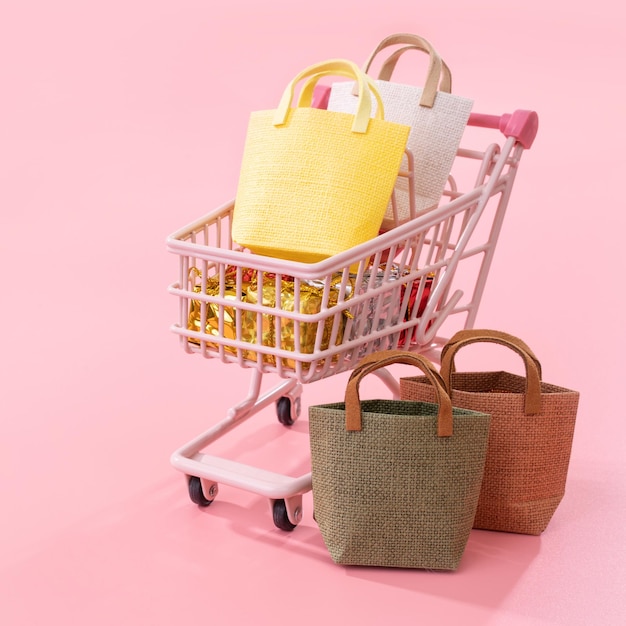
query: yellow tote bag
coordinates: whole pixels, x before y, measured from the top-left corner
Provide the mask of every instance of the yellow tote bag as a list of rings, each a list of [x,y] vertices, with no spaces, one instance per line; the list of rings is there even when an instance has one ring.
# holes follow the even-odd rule
[[[368,77],[351,60],[335,59],[308,67],[287,85],[277,110],[253,112],[250,116],[234,208],[232,235],[234,241],[255,253],[295,261],[314,263],[371,239],[378,234],[398,173],[410,130],[408,126],[384,120],[384,110],[378,93]],[[358,87],[358,106],[355,114],[310,108],[312,88],[319,78],[330,74],[356,79]],[[309,77],[296,107],[291,107],[296,83]],[[372,106],[370,89],[377,99],[376,116],[370,119]]]

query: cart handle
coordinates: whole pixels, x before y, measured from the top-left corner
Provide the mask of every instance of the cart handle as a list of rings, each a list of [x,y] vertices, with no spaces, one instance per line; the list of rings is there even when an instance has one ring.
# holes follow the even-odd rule
[[[507,137],[514,137],[526,150],[532,146],[538,130],[538,116],[536,112],[528,110],[516,110],[511,114],[504,114],[500,116],[477,113],[471,113],[467,125],[479,127],[498,129]]]
[[[514,137],[526,150],[532,146],[538,130],[538,116],[536,112],[528,110],[515,110],[512,114],[492,115],[477,113],[471,113],[467,125],[479,127],[498,129],[507,137]],[[326,109],[329,101],[331,86],[318,83],[315,87],[311,106],[315,108]]]

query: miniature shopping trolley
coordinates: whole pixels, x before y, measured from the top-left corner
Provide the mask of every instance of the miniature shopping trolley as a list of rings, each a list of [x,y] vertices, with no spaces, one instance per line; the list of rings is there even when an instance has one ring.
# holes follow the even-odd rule
[[[251,466],[209,453],[211,444],[268,406],[274,406],[279,421],[289,427],[299,416],[303,386],[349,370],[371,351],[397,348],[419,352],[437,363],[441,349],[453,332],[474,325],[521,156],[534,142],[538,123],[536,112],[520,110],[500,116],[471,114],[465,140],[480,142],[481,149],[460,148],[440,205],[422,213],[367,242],[311,265],[256,255],[234,243],[230,234],[234,203],[228,203],[172,234],[167,241],[168,250],[179,257],[178,279],[168,289],[178,300],[179,319],[171,328],[178,336],[185,352],[251,370],[249,394],[229,410],[226,417],[173,453],[171,463],[184,474],[192,502],[207,507],[216,497],[219,483],[239,488],[269,498],[275,526],[283,530],[293,530],[302,518],[302,495],[311,490],[311,473],[294,477]],[[382,369],[378,374],[395,396],[399,397],[398,383]],[[414,174],[412,161],[408,153],[407,169],[399,175],[410,188]],[[267,392],[260,393],[264,375],[276,376],[279,382]]]

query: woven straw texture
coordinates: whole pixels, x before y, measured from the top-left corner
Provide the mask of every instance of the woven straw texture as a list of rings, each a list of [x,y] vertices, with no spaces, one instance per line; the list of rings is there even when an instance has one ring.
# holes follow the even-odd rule
[[[411,130],[406,147],[413,151],[415,172],[415,207],[417,213],[438,205],[454,160],[474,102],[470,99],[438,91],[433,108],[418,106],[423,91],[421,87],[376,80],[376,85],[383,101],[386,120],[410,126]],[[352,93],[354,82],[340,82],[332,85],[327,110],[353,113],[356,109],[358,99]],[[409,219],[409,195],[406,179],[400,178],[396,190],[396,198],[399,224]],[[395,225],[393,214],[389,205],[383,221],[383,228],[388,229]],[[374,101],[372,111],[376,110]]]
[[[526,384],[526,377],[500,371],[499,372],[451,373],[451,396],[454,406],[490,413],[492,417],[484,476],[474,524],[474,528],[538,535],[547,527],[564,494],[579,397],[578,392],[541,382],[541,412],[534,415],[525,415],[524,407]],[[432,387],[424,376],[401,378],[401,399],[431,401],[435,398]]]
[[[362,402],[362,431],[346,432],[345,403],[314,406],[309,409],[312,468],[312,483],[315,517],[331,557],[339,564],[453,570],[458,567],[469,536],[477,504],[483,472],[489,427],[489,415],[453,408],[454,435],[447,437],[437,437],[437,420],[438,404],[384,400],[367,400]]]
[[[371,119],[366,133],[352,132],[353,115],[309,108],[294,108],[289,110],[286,125],[273,126],[274,111],[255,112],[250,117],[235,203],[232,231],[234,241],[256,253],[295,261],[316,262],[371,239],[377,235],[397,177],[409,133],[408,127],[378,119]]]

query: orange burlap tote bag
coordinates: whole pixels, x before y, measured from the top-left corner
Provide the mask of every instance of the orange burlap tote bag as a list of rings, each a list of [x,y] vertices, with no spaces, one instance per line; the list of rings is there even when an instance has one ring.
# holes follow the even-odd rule
[[[471,531],[481,485],[489,430],[489,415],[453,407],[434,366],[422,356],[402,351],[381,351],[364,358],[352,373],[345,391],[345,402],[309,407],[309,416],[314,512],[325,544],[333,560],[338,564],[353,565],[453,570],[458,567]],[[394,363],[403,363],[417,366],[432,384],[437,403],[381,399],[360,401],[359,384],[362,378],[377,369]]]
[[[441,357],[441,374],[455,406],[490,413],[492,417],[484,476],[473,528],[538,535],[546,529],[564,495],[580,393],[541,381],[541,365],[529,347],[519,339],[506,333],[490,330],[467,330],[458,332],[444,347]],[[453,359],[459,349],[475,342],[489,342],[502,345],[516,352],[524,361],[526,375],[522,376],[503,371],[473,372],[455,372]],[[428,401],[433,398],[432,387],[421,377],[401,378],[401,399]]]

